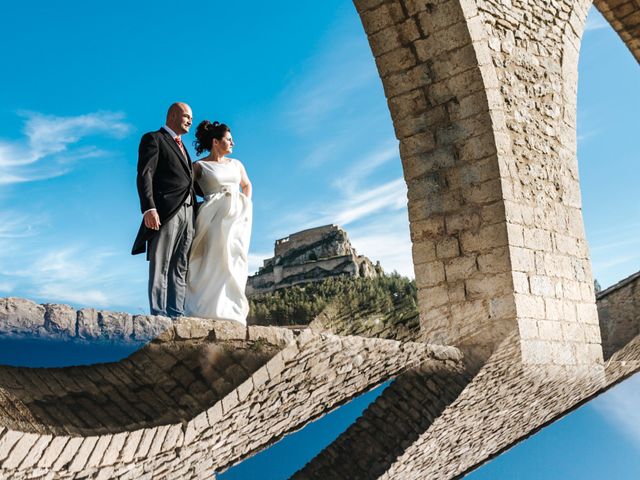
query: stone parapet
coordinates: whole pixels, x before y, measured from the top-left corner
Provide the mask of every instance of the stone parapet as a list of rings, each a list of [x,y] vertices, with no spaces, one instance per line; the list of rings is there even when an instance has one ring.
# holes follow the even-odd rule
[[[45,475],[61,479],[98,478],[125,479],[135,477],[162,479],[208,478],[358,395],[408,369],[424,364],[436,369],[455,370],[462,365],[462,354],[455,348],[358,337],[341,337],[330,334],[274,327],[246,327],[235,322],[182,318],[174,323],[149,344],[120,362],[78,367],[43,369],[0,367],[0,478],[25,479]],[[12,302],[29,310],[42,311],[29,302]]]

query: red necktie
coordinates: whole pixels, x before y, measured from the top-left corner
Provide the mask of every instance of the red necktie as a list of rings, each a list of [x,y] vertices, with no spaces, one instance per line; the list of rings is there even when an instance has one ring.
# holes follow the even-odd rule
[[[180,136],[176,136],[174,139],[177,144],[182,152],[185,153],[184,147]]]

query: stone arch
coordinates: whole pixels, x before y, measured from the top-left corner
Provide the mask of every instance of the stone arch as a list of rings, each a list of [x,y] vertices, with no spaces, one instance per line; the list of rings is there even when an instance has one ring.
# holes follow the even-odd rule
[[[603,15],[618,34],[636,60],[640,62],[640,5],[632,0],[595,0],[592,3]]]
[[[588,249],[584,233],[576,153],[577,66],[580,42],[591,1],[520,3],[510,0],[355,0],[383,83],[400,149],[405,179],[408,187],[408,207],[423,338],[430,342],[456,345],[481,362],[510,331],[517,330],[523,362],[530,364],[585,365],[602,363],[602,353]],[[623,38],[636,57],[638,32],[631,1],[621,8],[614,0],[597,4]]]

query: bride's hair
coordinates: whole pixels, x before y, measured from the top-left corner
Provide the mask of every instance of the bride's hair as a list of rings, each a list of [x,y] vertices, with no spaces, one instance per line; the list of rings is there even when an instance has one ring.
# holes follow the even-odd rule
[[[230,132],[230,128],[225,124],[216,121],[212,122],[204,119],[197,127],[195,135],[196,139],[193,143],[198,156],[202,154],[202,152],[211,150],[213,139],[221,140],[226,133],[226,132]]]

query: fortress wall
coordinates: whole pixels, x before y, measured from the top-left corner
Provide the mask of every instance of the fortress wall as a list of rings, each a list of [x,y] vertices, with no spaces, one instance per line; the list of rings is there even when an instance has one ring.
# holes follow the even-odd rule
[[[283,256],[292,250],[321,240],[325,236],[329,234],[341,230],[337,225],[327,225],[325,226],[317,227],[297,232],[282,239],[277,240],[275,244],[275,256]]]

